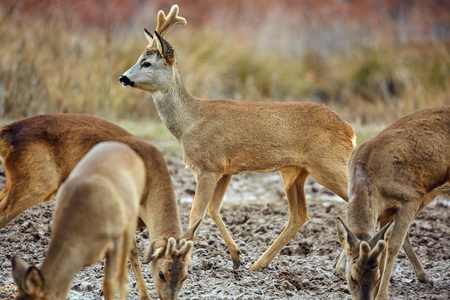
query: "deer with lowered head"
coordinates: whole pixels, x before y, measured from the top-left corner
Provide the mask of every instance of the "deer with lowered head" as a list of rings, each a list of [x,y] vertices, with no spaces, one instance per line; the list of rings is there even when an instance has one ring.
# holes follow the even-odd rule
[[[166,32],[159,27],[161,11],[158,16],[158,26],[153,36],[145,29],[145,34],[149,43],[135,65],[120,77],[121,84],[146,91],[151,93],[162,121],[181,144],[182,156],[187,168],[191,169],[196,177],[197,185],[190,216],[190,224],[194,224],[203,218],[207,208],[225,241],[233,261],[234,269],[240,266],[239,250],[229,233],[219,213],[223,197],[233,175],[252,172],[280,172],[285,189],[290,210],[289,221],[286,227],[274,243],[249,269],[255,270],[266,267],[278,253],[295,235],[308,218],[304,187],[307,176],[311,175],[320,183],[344,199],[348,201],[347,188],[348,179],[347,170],[348,161],[355,144],[355,136],[351,127],[336,114],[323,105],[311,103],[249,103],[227,100],[204,100],[191,96],[184,87],[180,70],[174,49],[163,37]],[[178,6],[174,5],[169,15],[179,24],[185,24],[186,20],[178,16]]]
[[[141,196],[138,214],[139,226],[146,226],[151,243],[147,248],[145,262],[150,262],[150,269],[156,291],[162,299],[175,299],[187,275],[192,253],[191,245],[198,223],[183,234],[173,186],[168,170],[161,152],[149,143],[135,136],[118,126],[96,117],[78,114],[54,114],[52,115],[39,115],[10,124],[0,128],[0,156],[4,165],[6,176],[6,183],[0,194],[0,228],[5,226],[16,216],[37,203],[49,201],[56,193],[59,187],[83,156],[97,144],[106,141],[114,141],[124,143],[134,150],[144,161],[146,171],[144,191]],[[139,278],[138,261],[138,252],[134,249],[131,256],[133,270],[135,274],[140,298],[145,299],[150,298],[143,278]],[[172,264],[179,266],[176,270],[171,268]],[[152,255],[155,251],[157,255]]]
[[[94,147],[81,159],[57,193],[57,201],[52,223],[52,239],[41,270],[29,266],[16,255],[13,259],[13,276],[19,291],[18,299],[41,299],[46,300],[66,298],[71,283],[76,273],[86,266],[93,264],[106,257],[104,280],[102,289],[105,299],[113,299],[117,288],[120,299],[126,299],[128,294],[127,268],[129,255],[134,243],[134,235],[136,230],[139,204],[145,185],[145,167],[141,158],[130,148],[124,144],[113,142],[103,142]]]
[[[353,299],[373,299],[384,300],[388,298],[389,283],[395,259],[402,245],[420,281],[429,282],[427,274],[411,247],[408,237],[408,232],[411,224],[419,212],[424,208],[438,195],[450,196],[448,185],[450,181],[450,106],[443,106],[414,112],[398,120],[374,137],[358,147],[352,155],[349,165],[349,202],[347,210],[347,226],[341,219],[337,221],[338,235],[345,252],[345,273]],[[378,223],[385,228],[376,234]]]

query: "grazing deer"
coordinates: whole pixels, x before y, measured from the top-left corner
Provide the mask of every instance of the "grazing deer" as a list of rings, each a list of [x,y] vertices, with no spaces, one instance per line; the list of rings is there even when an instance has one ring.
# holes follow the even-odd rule
[[[120,127],[101,119],[92,116],[76,114],[55,114],[34,116],[5,126],[0,129],[0,154],[5,168],[6,184],[0,194],[0,229],[18,215],[35,204],[48,201],[55,195],[62,182],[67,178],[75,166],[90,149],[100,142],[109,141],[121,142],[129,146],[143,159],[146,169],[146,183],[140,202],[138,215],[140,227],[146,225],[151,241],[159,241],[160,247],[166,247],[163,241],[173,238],[177,241],[175,250],[180,250],[189,240],[193,241],[196,226],[191,227],[184,235],[181,227],[174,190],[166,164],[160,151],[149,143],[133,135]],[[186,275],[193,249],[188,246],[182,252],[172,256],[159,256],[151,262],[151,274],[153,279],[162,282],[154,286],[163,299],[171,299],[170,295],[176,293]],[[173,278],[168,267],[172,262],[183,264],[182,272],[176,272],[173,277],[179,279],[179,285],[172,285],[162,279],[158,272],[164,273],[166,278]],[[133,270],[136,277],[139,266],[138,252],[134,249],[131,257]],[[143,280],[137,279],[140,298],[144,299],[149,296]]]
[[[410,226],[417,214],[433,200],[436,195],[444,194],[450,182],[450,105],[418,111],[399,119],[376,136],[358,147],[352,155],[349,166],[349,194],[350,198],[347,211],[347,227],[340,219],[337,223],[339,239],[344,248],[346,259],[346,277],[354,299],[387,299],[390,279],[394,261],[402,244],[407,245],[405,251],[413,266],[417,277],[422,281],[428,282],[428,276],[411,248],[407,235]],[[383,225],[390,221],[394,220],[376,235],[377,223]]]
[[[348,179],[347,168],[348,161],[355,144],[355,136],[351,127],[336,114],[323,105],[311,103],[249,103],[227,100],[202,100],[189,95],[184,86],[174,49],[162,36],[164,33],[158,26],[154,37],[145,29],[149,44],[134,66],[124,73],[119,80],[125,86],[131,86],[151,93],[162,121],[181,144],[182,156],[187,168],[194,172],[197,182],[197,186],[190,216],[190,224],[194,224],[204,217],[207,208],[226,243],[235,269],[240,266],[239,250],[229,233],[219,213],[223,197],[233,175],[252,172],[280,172],[284,185],[290,210],[289,223],[271,247],[249,268],[253,270],[266,267],[297,232],[307,220],[307,209],[304,188],[305,180],[309,175],[344,199],[348,201],[347,188]],[[173,6],[169,15],[177,20],[178,6]]]
[[[113,142],[104,142],[95,146],[81,159],[57,193],[57,201],[52,224],[52,239],[41,270],[29,266],[19,257],[13,257],[13,276],[19,291],[19,298],[46,299],[62,299],[66,297],[75,274],[84,267],[95,263],[106,257],[105,275],[102,288],[106,299],[113,299],[117,288],[119,292],[119,299],[126,299],[128,294],[127,265],[131,249],[134,244],[134,235],[136,230],[139,204],[145,185],[145,166],[141,158],[130,148],[124,144]]]

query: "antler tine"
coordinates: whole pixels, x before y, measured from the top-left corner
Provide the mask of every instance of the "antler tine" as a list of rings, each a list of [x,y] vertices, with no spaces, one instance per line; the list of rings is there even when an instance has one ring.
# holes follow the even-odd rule
[[[176,249],[176,242],[175,238],[171,237],[168,240],[166,251],[165,255],[167,256],[171,256]]]
[[[386,247],[386,244],[384,240],[380,240],[372,250],[370,253],[368,263],[371,264],[378,264],[378,259],[379,261],[380,256]]]
[[[173,5],[169,13],[166,17],[163,11],[161,9],[158,13],[156,33],[157,32],[163,37],[165,36],[172,26],[177,25],[183,25],[187,24],[187,22],[185,18],[178,16],[179,8],[177,4]]]
[[[182,255],[186,255],[188,251],[190,251],[193,247],[193,243],[192,241],[188,241],[182,240],[185,241],[182,246],[178,251],[177,254],[178,256]]]
[[[370,247],[368,243],[364,241],[360,243],[360,260],[361,264],[366,265],[369,260],[370,251]]]

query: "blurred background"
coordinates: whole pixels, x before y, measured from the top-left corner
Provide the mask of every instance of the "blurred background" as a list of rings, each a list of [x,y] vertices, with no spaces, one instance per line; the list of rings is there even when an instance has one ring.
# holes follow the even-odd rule
[[[123,88],[118,80],[119,76],[134,64],[147,44],[142,29],[156,30],[156,13],[161,9],[168,13],[173,3],[180,5],[180,15],[187,19],[188,25],[174,27],[166,37],[176,51],[187,90],[194,96],[205,98],[225,98],[246,101],[312,101],[328,105],[356,128],[367,126],[383,126],[414,110],[450,103],[450,0],[280,0],[276,1],[264,0],[180,0],[176,2],[163,0],[2,0],[0,4],[0,119],[5,122],[44,113],[86,113],[117,121],[131,120],[135,122],[160,121],[150,94],[142,91]]]

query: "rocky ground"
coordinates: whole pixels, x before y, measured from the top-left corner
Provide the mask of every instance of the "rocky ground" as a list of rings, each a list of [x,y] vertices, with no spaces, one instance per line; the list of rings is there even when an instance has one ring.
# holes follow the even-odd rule
[[[265,251],[281,232],[288,220],[288,208],[279,174],[248,174],[234,177],[227,192],[221,215],[242,252],[241,257],[243,265],[235,272],[225,245],[213,221],[207,217],[202,227],[195,249],[189,276],[180,294],[180,299],[351,299],[346,282],[335,275],[333,265],[342,249],[336,238],[335,220],[337,216],[344,217],[346,203],[337,199],[328,191],[310,179],[307,184],[309,219],[299,232],[267,268],[261,271],[248,271],[249,266]],[[450,199],[438,198],[417,217],[411,228],[411,243],[432,280],[427,284],[419,283],[408,260],[402,251],[396,261],[390,287],[390,298],[395,299],[448,299],[450,292],[450,241],[447,237],[450,221],[448,212]],[[0,230],[0,299],[10,299],[15,290],[11,273],[11,257],[15,254],[22,256],[28,263],[40,266],[50,240],[50,225],[55,200],[48,203],[42,203],[31,208]],[[183,227],[187,227],[190,205],[195,189],[194,177],[190,171],[184,169],[179,155],[167,155],[166,158],[176,190]],[[76,275],[68,299],[101,299],[100,293],[103,274],[104,261],[88,268]],[[141,251],[149,243],[146,229],[138,229],[137,238]],[[152,298],[156,298],[149,272],[148,265],[142,265]],[[133,277],[130,272],[130,299],[137,299],[137,291]],[[0,168],[0,185],[4,185],[4,172]]]

